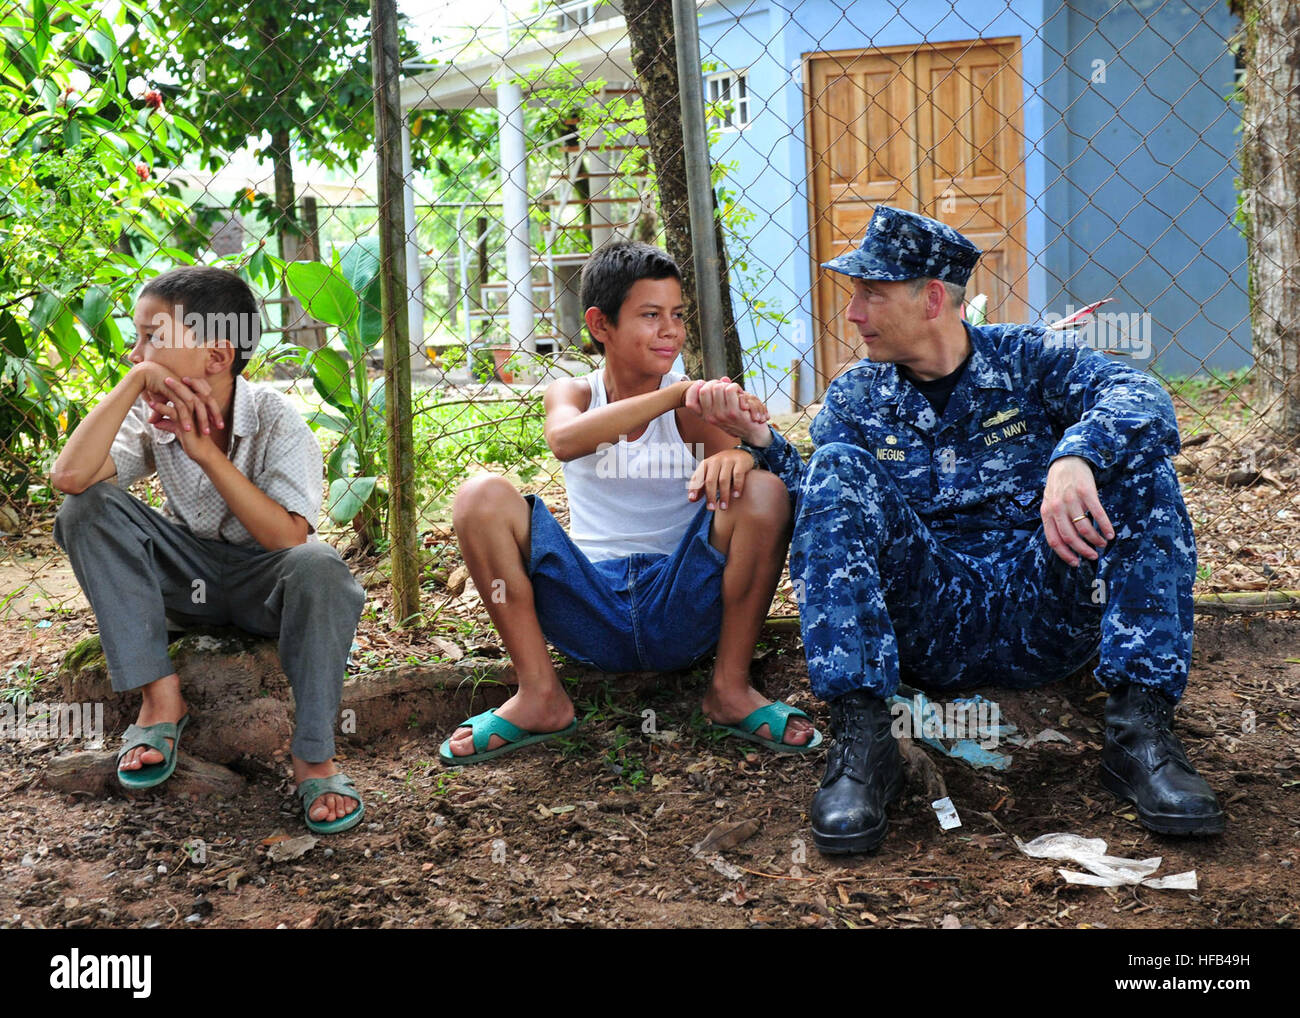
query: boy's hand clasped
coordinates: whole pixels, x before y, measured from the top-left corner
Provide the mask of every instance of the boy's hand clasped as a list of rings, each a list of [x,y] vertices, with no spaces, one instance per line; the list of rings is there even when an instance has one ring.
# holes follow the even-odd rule
[[[187,455],[201,465],[208,457],[225,455],[212,432],[224,430],[225,424],[210,385],[202,379],[185,377],[179,380],[155,371],[145,376],[144,400],[152,412],[147,422],[163,431],[176,435]]]
[[[741,389],[739,385],[725,377],[715,380],[693,382],[687,390],[684,405],[707,421],[740,438],[763,436],[767,434],[769,414],[762,401]],[[729,499],[739,499],[743,494],[745,477],[753,467],[753,460],[748,452],[730,448],[700,462],[688,483],[688,500],[697,501],[704,493],[709,511],[729,508]]]
[[[764,404],[753,395],[745,392],[739,385],[725,376],[721,379],[694,382],[687,391],[684,405],[709,423],[736,437],[753,445],[766,446],[769,440],[768,411]]]

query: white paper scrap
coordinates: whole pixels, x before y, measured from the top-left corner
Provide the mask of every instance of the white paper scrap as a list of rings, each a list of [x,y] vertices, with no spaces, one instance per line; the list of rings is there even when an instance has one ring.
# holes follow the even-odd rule
[[[949,796],[941,799],[933,801],[931,805],[943,830],[953,829],[962,826],[961,821]]]

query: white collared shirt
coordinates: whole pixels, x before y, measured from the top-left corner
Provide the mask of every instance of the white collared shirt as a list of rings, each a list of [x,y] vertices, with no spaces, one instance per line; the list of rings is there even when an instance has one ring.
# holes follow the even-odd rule
[[[253,484],[288,511],[305,517],[313,537],[323,498],[323,459],[319,443],[299,411],[280,393],[270,386],[249,382],[241,375],[236,378],[230,426],[229,459]],[[230,509],[202,468],[189,457],[175,435],[147,424],[151,412],[141,397],[130,409],[110,449],[117,472],[117,483],[123,488],[156,472],[167,499],[162,514],[202,538],[222,540],[232,544],[258,546],[257,542]]]

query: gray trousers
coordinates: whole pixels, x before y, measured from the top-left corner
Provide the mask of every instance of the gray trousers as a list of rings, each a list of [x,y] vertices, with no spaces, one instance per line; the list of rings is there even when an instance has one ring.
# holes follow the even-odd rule
[[[348,655],[365,600],[364,592],[332,546],[316,540],[278,552],[201,538],[168,520],[110,480],[65,498],[56,518],[54,538],[68,554],[76,576],[95,613],[114,691],[135,689],[175,672],[168,654],[167,615],[189,625],[233,625],[257,635],[278,637],[280,661],[294,693],[296,722],[292,753],[309,762],[323,762],[334,755],[334,734]]]

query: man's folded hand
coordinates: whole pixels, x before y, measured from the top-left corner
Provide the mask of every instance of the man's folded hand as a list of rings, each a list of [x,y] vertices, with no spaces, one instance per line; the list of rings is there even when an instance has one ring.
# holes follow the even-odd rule
[[[1099,557],[1095,548],[1102,548],[1115,537],[1114,530],[1100,503],[1091,464],[1081,457],[1066,456],[1054,461],[1048,471],[1041,510],[1046,540],[1057,556],[1072,566],[1079,565],[1081,555],[1095,561]]]

